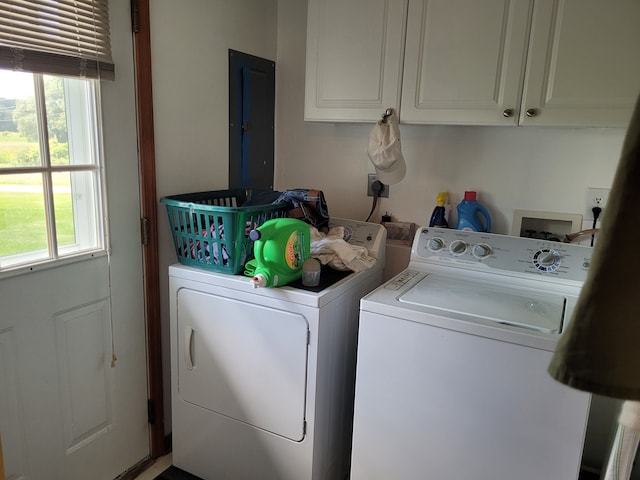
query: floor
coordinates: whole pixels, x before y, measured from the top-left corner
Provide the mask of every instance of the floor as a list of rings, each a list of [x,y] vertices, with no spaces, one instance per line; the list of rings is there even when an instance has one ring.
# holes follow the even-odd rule
[[[156,478],[172,466],[172,461],[171,452],[167,455],[160,458],[152,465],[134,480],[163,480]],[[194,478],[188,474],[185,477],[181,472],[175,471],[169,471],[164,478],[168,480],[181,480],[183,477],[186,480]],[[582,471],[581,472],[578,480],[596,480],[600,477],[598,474]]]
[[[164,471],[171,466],[172,460],[171,453],[158,459],[146,470],[138,476],[137,476],[135,480],[153,480]]]
[[[204,480],[180,469],[172,466],[172,457],[170,452],[168,455],[160,458],[146,470],[135,478],[135,480]]]

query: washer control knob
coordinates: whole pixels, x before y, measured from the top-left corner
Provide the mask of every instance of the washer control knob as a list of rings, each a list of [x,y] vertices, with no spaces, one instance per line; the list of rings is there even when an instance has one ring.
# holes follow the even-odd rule
[[[443,240],[439,237],[435,237],[431,239],[430,239],[428,243],[428,249],[433,252],[436,252],[443,249],[445,245]]]
[[[492,252],[491,246],[485,243],[478,243],[480,244],[476,244],[473,248],[473,254],[475,258],[482,259],[487,258]]]
[[[561,257],[559,253],[553,249],[545,248],[536,252],[533,257],[533,263],[535,267],[539,270],[544,272],[548,272],[555,271],[560,265],[561,261]]]
[[[542,254],[538,257],[538,263],[541,265],[545,266],[549,266],[555,263],[555,259],[552,253],[551,252],[547,252]]]
[[[456,240],[451,243],[451,244],[449,248],[451,253],[455,255],[461,255],[465,253],[467,249],[467,243],[462,240]]]

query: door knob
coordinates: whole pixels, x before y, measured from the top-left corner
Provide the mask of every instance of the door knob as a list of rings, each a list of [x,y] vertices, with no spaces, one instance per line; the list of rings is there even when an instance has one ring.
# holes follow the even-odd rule
[[[508,108],[503,111],[503,116],[506,118],[508,118],[512,116],[513,114],[513,110],[509,108]]]
[[[531,108],[526,110],[526,116],[529,117],[533,117],[537,116],[538,112],[538,110],[534,108]]]

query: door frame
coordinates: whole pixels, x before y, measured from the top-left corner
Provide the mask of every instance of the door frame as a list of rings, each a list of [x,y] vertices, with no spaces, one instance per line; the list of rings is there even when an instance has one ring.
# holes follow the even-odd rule
[[[141,205],[141,231],[143,248],[144,290],[145,318],[147,342],[148,400],[148,409],[150,433],[150,458],[155,459],[170,451],[170,443],[165,437],[163,387],[159,271],[157,207],[152,81],[150,27],[149,0],[131,0],[132,24],[134,43],[135,81],[139,150],[139,158]]]

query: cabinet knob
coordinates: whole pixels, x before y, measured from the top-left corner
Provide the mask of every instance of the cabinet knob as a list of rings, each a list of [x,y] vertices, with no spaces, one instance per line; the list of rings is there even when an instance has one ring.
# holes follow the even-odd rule
[[[538,112],[538,110],[534,108],[531,108],[526,110],[526,116],[529,117],[533,117],[537,116]]]
[[[513,116],[513,109],[508,108],[503,111],[503,115],[505,118],[509,118],[509,117]]]

